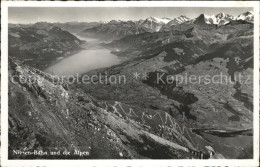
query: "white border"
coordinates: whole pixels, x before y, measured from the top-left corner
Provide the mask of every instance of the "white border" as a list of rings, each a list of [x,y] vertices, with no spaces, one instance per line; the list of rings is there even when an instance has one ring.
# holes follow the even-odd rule
[[[97,167],[106,166],[147,166],[151,167],[158,166],[214,166],[218,165],[229,166],[259,166],[259,89],[259,2],[233,1],[216,1],[212,2],[208,1],[200,1],[202,2],[194,1],[85,1],[64,1],[66,2],[58,1],[39,1],[41,2],[34,1],[28,2],[30,1],[21,2],[23,1],[12,1],[8,2],[4,1],[1,4],[1,42],[1,49],[2,51],[1,60],[1,124],[2,131],[1,138],[1,166],[45,166],[99,166]],[[254,9],[254,87],[254,159],[246,160],[226,160],[228,159],[220,160],[147,160],[7,160],[8,142],[8,55],[8,7],[253,7]]]

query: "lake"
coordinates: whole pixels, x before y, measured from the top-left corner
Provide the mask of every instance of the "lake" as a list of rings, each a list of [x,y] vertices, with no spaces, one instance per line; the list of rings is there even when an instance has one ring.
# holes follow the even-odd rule
[[[89,43],[88,45],[88,49],[82,50],[79,52],[75,54],[60,60],[59,62],[51,66],[44,70],[46,72],[56,75],[71,75],[82,74],[92,70],[100,68],[109,67],[120,63],[120,62],[119,58],[115,55],[111,53],[111,51],[99,45],[99,41],[96,39],[86,38],[80,37],[81,40],[85,40]]]

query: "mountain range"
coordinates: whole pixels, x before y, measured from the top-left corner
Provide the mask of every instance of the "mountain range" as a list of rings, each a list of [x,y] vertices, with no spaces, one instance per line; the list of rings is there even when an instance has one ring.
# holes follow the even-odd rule
[[[202,14],[195,19],[191,19],[183,15],[173,19],[165,18],[159,18],[151,17],[144,20],[132,21],[133,20],[127,21],[115,20],[95,26],[91,28],[88,28],[79,33],[79,34],[83,36],[94,37],[92,36],[99,37],[102,39],[106,39],[106,37],[110,39],[118,39],[128,35],[138,34],[146,32],[151,32],[168,31],[175,28],[177,26],[184,25],[200,25],[198,26],[213,25],[220,26],[228,24],[231,20],[243,20],[252,23],[254,18],[252,12],[245,12],[236,17],[224,13],[220,13],[216,15],[211,15]]]

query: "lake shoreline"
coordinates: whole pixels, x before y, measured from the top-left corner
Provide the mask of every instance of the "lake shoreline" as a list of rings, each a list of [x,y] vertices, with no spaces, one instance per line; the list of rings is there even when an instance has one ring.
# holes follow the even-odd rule
[[[44,69],[44,71],[53,75],[77,75],[75,74],[81,75],[93,70],[105,68],[108,68],[114,65],[119,64],[122,62],[120,58],[117,55],[113,54],[111,50],[104,47],[98,44],[94,43],[89,43],[82,49],[72,53],[68,56],[58,59],[54,60],[48,67]]]

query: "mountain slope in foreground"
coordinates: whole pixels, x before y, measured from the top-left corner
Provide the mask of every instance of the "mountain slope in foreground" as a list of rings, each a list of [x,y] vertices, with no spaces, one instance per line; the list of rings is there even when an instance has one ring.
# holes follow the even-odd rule
[[[9,135],[9,158],[13,159],[20,158],[76,158],[93,159],[97,158],[101,159],[112,158],[157,158],[161,159],[168,158],[209,158],[209,153],[204,149],[200,149],[195,147],[193,142],[199,142],[203,145],[211,144],[197,136],[167,113],[160,113],[154,110],[144,109],[129,105],[116,101],[106,101],[96,100],[88,94],[84,93],[78,86],[69,85],[57,81],[53,82],[52,76],[30,67],[22,65],[18,62],[9,59]],[[53,156],[43,155],[28,156],[23,153],[17,154],[18,150],[22,150],[22,152],[34,151],[35,150],[49,153],[51,151],[70,151],[76,153],[70,156],[60,155]],[[21,76],[27,78],[38,77],[37,82],[25,83],[21,82],[14,76]],[[78,156],[79,151],[84,155]],[[215,153],[215,157],[222,156]]]

